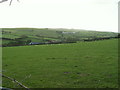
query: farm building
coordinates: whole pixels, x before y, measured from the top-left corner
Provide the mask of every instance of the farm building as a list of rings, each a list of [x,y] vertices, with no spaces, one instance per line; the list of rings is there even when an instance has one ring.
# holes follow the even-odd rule
[[[77,32],[66,32],[64,31],[61,33],[66,34],[75,34]]]
[[[43,44],[45,43],[35,42],[30,42],[29,45],[34,45]]]

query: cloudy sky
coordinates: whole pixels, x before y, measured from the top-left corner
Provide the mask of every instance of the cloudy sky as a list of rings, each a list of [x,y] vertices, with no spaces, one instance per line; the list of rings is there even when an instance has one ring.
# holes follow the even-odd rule
[[[83,29],[90,30],[107,31],[118,32],[118,1],[120,1],[120,0],[20,0],[20,3],[15,0],[13,0],[12,4],[13,5],[9,6],[9,2],[5,2],[0,4],[0,28],[13,27],[25,27],[44,28],[68,28]]]

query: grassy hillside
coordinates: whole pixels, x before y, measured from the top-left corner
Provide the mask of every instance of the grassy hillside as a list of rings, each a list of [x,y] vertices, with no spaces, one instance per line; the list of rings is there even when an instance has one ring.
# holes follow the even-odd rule
[[[23,45],[23,44],[26,45],[31,42],[47,42],[52,40],[53,41],[63,41],[61,42],[66,41],[68,42],[73,41],[82,41],[86,39],[91,39],[105,37],[113,37],[117,36],[117,33],[110,32],[106,32],[90,31],[85,30],[69,29],[60,29],[44,28],[38,28],[40,29],[34,28],[3,28],[2,31],[2,37],[0,37],[4,39],[2,39],[3,41],[3,45],[5,45],[16,42],[20,41],[22,41],[17,44],[20,45],[20,44]]]
[[[109,39],[111,40],[106,40],[91,42],[84,42],[69,44],[46,45],[25,46],[15,47],[3,47],[3,74],[4,74],[10,77],[14,78],[28,87],[33,88],[117,88],[118,86],[118,40],[116,39]],[[3,78],[3,86],[6,87],[12,88],[19,87],[7,79]]]

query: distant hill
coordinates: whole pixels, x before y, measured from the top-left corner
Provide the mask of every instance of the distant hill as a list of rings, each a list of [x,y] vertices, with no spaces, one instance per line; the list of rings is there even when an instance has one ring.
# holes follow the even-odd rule
[[[82,41],[90,39],[101,38],[116,37],[117,37],[118,33],[110,32],[104,32],[92,31],[84,30],[72,29],[56,28],[2,28],[2,37],[0,37],[2,40],[3,38],[3,45],[8,45],[10,43],[15,43],[19,41],[19,44],[23,44],[21,45],[27,44],[31,42],[47,42],[52,41],[61,42],[59,41],[63,42],[78,41]]]

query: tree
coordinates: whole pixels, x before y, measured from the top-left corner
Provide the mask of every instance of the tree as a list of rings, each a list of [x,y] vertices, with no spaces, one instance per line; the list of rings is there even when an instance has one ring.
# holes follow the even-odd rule
[[[21,35],[20,38],[25,39],[23,38],[28,38],[28,36],[26,35]]]
[[[1,0],[0,3],[2,3],[7,1],[9,0]],[[10,5],[11,5],[13,0],[10,0],[9,6]],[[18,0],[17,0],[18,2],[20,1]]]
[[[1,3],[2,3],[6,1],[9,1],[7,0],[3,0],[1,1],[0,2]]]
[[[56,31],[56,34],[57,32],[60,36],[57,37],[60,38],[63,42],[64,36],[63,35],[63,31]]]

